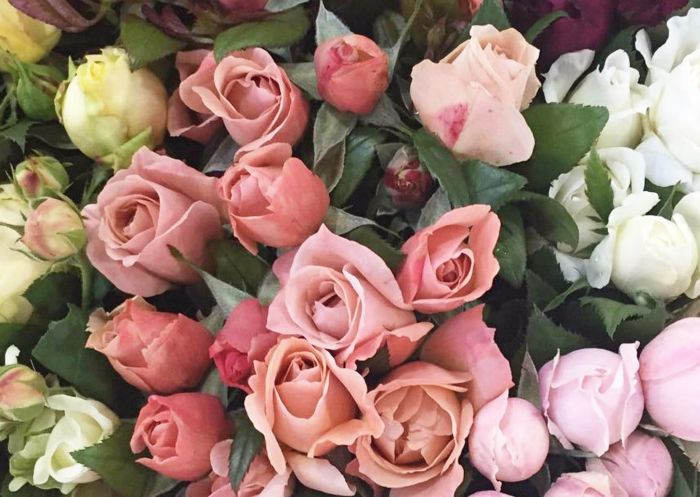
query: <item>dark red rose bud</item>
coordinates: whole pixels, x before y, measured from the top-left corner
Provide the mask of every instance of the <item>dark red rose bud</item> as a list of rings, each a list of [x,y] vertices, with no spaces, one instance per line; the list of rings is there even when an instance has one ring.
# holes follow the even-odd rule
[[[429,172],[420,162],[415,150],[405,145],[398,150],[388,165],[384,179],[384,185],[394,204],[400,208],[419,207],[425,204],[434,188],[435,183]]]
[[[674,11],[678,10],[687,5],[688,0],[618,0],[618,5],[617,10],[619,15],[628,23],[632,25],[639,25],[654,26],[666,20]]]

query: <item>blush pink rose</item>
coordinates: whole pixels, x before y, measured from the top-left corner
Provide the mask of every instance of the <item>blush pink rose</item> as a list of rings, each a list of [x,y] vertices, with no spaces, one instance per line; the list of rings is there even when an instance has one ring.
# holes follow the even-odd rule
[[[223,383],[228,386],[238,388],[250,393],[247,381],[253,370],[253,361],[263,361],[270,348],[277,342],[279,335],[271,332],[266,328],[267,308],[254,299],[249,299],[242,302],[231,312],[224,326],[209,349],[209,355],[214,361]]]
[[[303,161],[292,157],[292,147],[285,143],[274,143],[250,152],[239,158],[233,167],[229,168],[218,183],[219,196],[226,205],[233,232],[244,247],[253,253],[257,253],[257,243],[275,247],[290,247],[298,245],[315,232],[321,224],[330,204],[330,198],[324,182],[304,165]]]
[[[332,351],[338,363],[354,369],[357,362],[372,358],[384,344],[388,347],[391,364],[396,365],[406,360],[416,348],[420,339],[433,327],[431,323],[417,323],[410,306],[404,302],[399,286],[391,270],[379,256],[363,245],[335,235],[322,225],[317,233],[306,240],[296,252],[286,274],[276,273],[283,285],[270,307],[267,326],[270,330],[285,335],[302,336],[314,345]],[[288,264],[272,266],[278,271]]]
[[[592,472],[581,472],[577,473],[566,473],[560,476],[547,492],[544,497],[628,497],[625,491],[608,475],[604,473]]]
[[[288,465],[305,486],[335,495],[354,495],[354,491],[347,483],[342,473],[321,457],[337,446],[348,446],[361,436],[369,434],[379,435],[383,428],[383,423],[367,398],[367,387],[363,377],[355,371],[340,367],[328,352],[314,347],[306,340],[286,337],[270,350],[264,361],[255,361],[255,372],[249,381],[252,393],[245,398],[245,409],[254,426],[264,436],[266,451],[272,466],[278,474],[284,474]]]
[[[499,271],[499,265],[493,253],[499,236],[500,221],[487,205],[472,205],[449,211],[434,224],[417,232],[401,247],[406,256],[397,278],[405,300],[422,313],[433,313],[450,311],[479,298],[492,287],[493,280]]]
[[[197,71],[182,81],[178,91],[182,102],[194,113],[205,116],[214,116],[221,119],[232,138],[241,146],[238,156],[270,143],[286,143],[293,145],[302,137],[309,118],[309,104],[303,97],[300,90],[289,79],[285,71],[276,64],[268,52],[260,48],[253,48],[229,54],[217,64],[211,52],[204,57]]]
[[[156,311],[154,307],[139,297],[127,301],[109,313],[100,308],[91,314],[87,327],[90,335],[85,346],[105,355],[114,369],[128,382],[144,392],[167,394],[195,387],[199,384],[210,365],[208,350],[214,339],[207,329],[197,322],[181,314],[174,314]]]
[[[424,60],[413,68],[410,92],[412,100],[425,127],[438,136],[445,146],[450,149],[459,157],[482,160],[496,166],[503,166],[527,160],[532,154],[534,147],[534,137],[521,113],[532,101],[540,86],[536,73],[535,66],[539,53],[517,30],[511,28],[500,32],[492,26],[472,26],[470,38],[439,62]]]
[[[322,98],[339,110],[360,114],[370,114],[380,98],[389,86],[388,69],[388,56],[373,40],[361,35],[351,34],[330,39],[318,46],[314,55],[314,62],[319,92]]]
[[[144,147],[135,154],[128,169],[117,172],[107,183],[97,198],[97,203],[86,206],[82,211],[87,235],[87,255],[91,263],[122,292],[148,297],[162,293],[177,284],[189,284],[199,280],[197,273],[186,265],[177,261],[171,254],[169,246],[176,248],[188,261],[204,266],[208,261],[207,243],[221,237],[223,232],[220,220],[215,178],[210,178],[180,161],[153,152]]]
[[[231,425],[218,398],[209,394],[197,393],[179,393],[167,397],[151,395],[146,404],[139,413],[129,447],[135,455],[148,448],[151,457],[142,457],[135,461],[169,478],[185,481],[194,481],[206,475],[211,468],[209,459],[210,453],[215,444],[228,438],[231,433]]]

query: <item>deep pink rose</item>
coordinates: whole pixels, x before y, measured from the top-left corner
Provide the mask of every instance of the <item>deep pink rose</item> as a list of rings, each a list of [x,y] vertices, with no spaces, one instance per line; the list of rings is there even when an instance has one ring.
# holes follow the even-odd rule
[[[147,403],[139,413],[129,447],[135,455],[147,449],[152,457],[140,457],[137,462],[165,476],[181,481],[194,481],[206,475],[210,469],[210,452],[215,444],[229,437],[231,433],[231,425],[218,398],[209,394],[197,393],[180,393],[169,396],[150,395]]]
[[[688,4],[688,0],[618,0],[617,9],[618,13],[631,25],[640,24],[648,26],[654,26],[660,23],[669,17],[673,12],[678,10]]]
[[[401,247],[406,256],[397,278],[405,300],[413,305],[416,310],[426,313],[435,313],[453,310],[480,297],[491,288],[493,281],[499,270],[499,265],[493,253],[500,232],[500,221],[487,205],[471,205],[447,212],[434,224],[417,232]]]
[[[339,110],[362,114],[370,114],[389,85],[388,68],[388,55],[372,40],[362,35],[352,34],[330,39],[319,45],[314,55],[314,61],[319,92],[322,98]]]
[[[228,215],[234,234],[245,248],[253,253],[257,253],[257,243],[275,247],[292,247],[300,244],[317,230],[321,224],[330,204],[330,198],[324,182],[303,164],[302,160],[292,157],[292,147],[286,143],[273,143],[259,148],[240,157],[233,166],[228,169],[218,184],[218,193],[228,210]]]
[[[176,284],[189,284],[199,280],[197,273],[186,265],[177,261],[171,254],[169,246],[176,248],[188,261],[204,266],[208,261],[207,245],[211,240],[220,238],[223,232],[220,220],[215,178],[210,178],[180,161],[153,152],[144,147],[134,155],[130,167],[115,174],[107,183],[97,198],[97,203],[86,206],[82,212],[88,239],[87,255],[91,263],[121,291],[145,297],[161,294]]]
[[[421,207],[426,203],[435,186],[435,182],[429,172],[420,162],[416,151],[412,147],[404,146],[399,149],[387,166],[384,178],[384,185],[394,205],[400,208]]]
[[[89,337],[85,346],[105,355],[117,372],[129,383],[145,392],[167,394],[197,386],[210,366],[208,350],[214,339],[207,329],[197,322],[181,314],[159,312],[139,296],[127,301],[108,314],[101,308],[92,313],[88,322]]]
[[[209,349],[210,356],[214,361],[223,383],[230,387],[239,388],[249,393],[248,379],[253,369],[253,361],[262,361],[269,350],[277,341],[279,335],[271,332],[266,328],[267,314],[267,307],[263,306],[256,299],[250,299],[242,302],[231,312],[224,326]]]

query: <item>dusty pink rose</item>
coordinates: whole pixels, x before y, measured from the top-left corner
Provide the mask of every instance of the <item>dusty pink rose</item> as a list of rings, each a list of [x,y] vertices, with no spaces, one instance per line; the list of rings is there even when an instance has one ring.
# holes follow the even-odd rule
[[[242,302],[231,312],[224,326],[209,349],[210,356],[214,361],[223,383],[230,387],[240,388],[250,393],[247,381],[253,370],[253,361],[262,361],[269,350],[277,341],[279,335],[271,332],[266,328],[267,308],[254,299],[250,299]]]
[[[31,213],[25,222],[24,231],[21,241],[32,253],[41,258],[50,261],[58,261],[72,256],[82,249],[86,241],[86,237],[82,220],[75,207],[64,201],[53,198],[46,198]]]
[[[233,233],[250,252],[257,253],[257,243],[275,247],[290,247],[298,245],[315,232],[321,224],[330,204],[330,198],[324,182],[303,164],[300,159],[293,158],[291,145],[284,143],[275,143],[258,148],[240,157],[233,167],[229,168],[218,183],[219,195],[227,207]]]
[[[200,116],[214,116],[221,119],[232,138],[240,145],[239,155],[255,150],[268,143],[284,143],[295,144],[303,134],[309,118],[309,105],[303,97],[300,90],[290,81],[285,71],[276,64],[268,52],[260,48],[252,48],[228,55],[217,64],[211,51],[203,58],[197,70],[182,82],[178,91],[180,99],[191,112]]]
[[[207,245],[209,241],[220,238],[222,234],[215,178],[210,178],[180,161],[153,152],[144,147],[135,154],[128,169],[117,172],[107,183],[97,198],[97,203],[86,206],[83,210],[88,241],[87,255],[91,263],[121,291],[145,297],[160,294],[176,284],[195,283],[199,278],[196,272],[184,264],[177,261],[170,253],[169,246],[176,248],[188,261],[204,266],[208,260]]]
[[[317,87],[322,98],[338,109],[358,114],[370,114],[380,98],[389,86],[388,67],[388,56],[374,41],[362,35],[352,34],[330,39],[318,46],[314,55],[314,62],[317,78]]]
[[[323,224],[318,232],[306,240],[296,252],[287,274],[276,273],[283,286],[270,306],[267,325],[269,329],[280,334],[302,336],[314,345],[332,351],[339,363],[355,369],[356,362],[372,358],[383,345],[387,345],[392,366],[405,361],[416,348],[420,339],[433,327],[431,323],[418,323],[409,305],[404,302],[398,283],[391,271],[380,257],[365,246],[333,234]],[[273,271],[283,269],[282,265],[275,265]]]
[[[229,463],[232,440],[225,440],[216,444],[211,450],[210,459],[212,472],[205,478],[188,486],[186,492],[186,497],[256,497],[264,495],[266,497],[290,497],[293,489],[293,484],[290,480],[290,471],[278,475],[271,466],[265,454],[261,453],[254,458],[240,485],[238,492],[234,492],[231,486],[229,478]]]
[[[245,398],[245,408],[255,428],[263,434],[267,453],[272,466],[278,474],[284,474],[288,465],[305,486],[335,495],[354,495],[341,472],[321,457],[337,446],[351,445],[358,437],[369,434],[379,435],[384,425],[367,398],[367,387],[362,376],[355,371],[340,367],[328,352],[314,347],[306,340],[286,337],[270,350],[264,361],[255,361],[255,372],[249,381],[252,393]]]
[[[544,414],[548,421],[549,431],[567,448],[573,448],[573,443],[599,456],[606,452],[610,446],[620,440],[624,443],[628,436],[637,428],[644,410],[644,400],[638,372],[637,344],[622,344],[618,354],[602,349],[580,349],[563,356],[557,355],[554,359],[543,366],[539,373],[540,391]]]
[[[580,472],[578,473],[568,473],[561,475],[547,492],[544,497],[628,497],[626,493],[617,485],[615,481],[606,474],[595,472]]]
[[[85,346],[105,355],[114,369],[128,382],[144,392],[167,394],[197,386],[210,366],[208,350],[214,339],[207,329],[197,322],[181,314],[174,314],[156,311],[154,307],[139,297],[127,301],[109,313],[100,308],[92,313],[88,322],[89,337]]]
[[[417,232],[401,247],[406,256],[397,278],[405,300],[413,305],[416,310],[426,313],[435,313],[453,310],[480,297],[491,288],[493,281],[499,270],[499,265],[493,253],[499,236],[500,221],[487,205],[471,205],[449,211],[434,224]]]
[[[492,26],[473,26],[470,31],[471,37],[438,63],[426,59],[414,67],[412,73],[411,98],[425,127],[438,136],[443,143],[459,157],[479,159],[498,167],[527,160],[531,155],[534,147],[534,137],[521,113],[530,104],[540,86],[535,69],[539,51],[528,43],[516,29],[509,29],[500,32]]]
[[[211,470],[209,456],[215,444],[229,437],[231,430],[231,425],[218,398],[211,395],[200,393],[179,393],[167,397],[151,395],[147,403],[139,413],[131,440],[130,447],[133,453],[138,454],[147,449],[152,457],[140,457],[137,462],[165,476],[181,481],[194,481],[206,475]]]

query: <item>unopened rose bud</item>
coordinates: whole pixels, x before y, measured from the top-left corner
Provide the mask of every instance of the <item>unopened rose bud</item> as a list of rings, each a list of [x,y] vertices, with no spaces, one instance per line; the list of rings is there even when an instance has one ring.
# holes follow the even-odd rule
[[[64,76],[61,72],[52,67],[34,64],[27,64],[19,62],[15,64],[17,70],[16,77],[16,87],[15,94],[18,104],[27,117],[35,120],[48,121],[57,119],[54,100]]]
[[[30,215],[25,224],[25,231],[21,241],[36,255],[47,260],[54,261],[66,258],[75,254],[85,245],[86,237],[82,220],[77,211],[66,202],[48,197]]]
[[[18,364],[0,367],[0,425],[16,422],[26,422],[32,420],[43,411],[47,386],[43,377],[37,372],[26,366]]]
[[[62,32],[55,27],[29,17],[12,6],[8,0],[0,0],[0,51],[8,52],[24,62],[35,62],[40,60],[48,54],[58,42]],[[0,69],[4,68],[2,62],[0,62]]]
[[[17,166],[15,170],[15,181],[21,190],[23,195],[29,199],[34,199],[51,195],[57,193],[63,192],[68,186],[70,179],[62,163],[50,156],[34,156],[28,158]]]
[[[412,147],[404,146],[398,150],[388,165],[384,179],[384,185],[394,204],[399,208],[414,207],[419,207],[425,204],[434,188],[435,182],[425,167],[420,162],[416,152]]]

